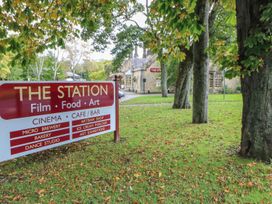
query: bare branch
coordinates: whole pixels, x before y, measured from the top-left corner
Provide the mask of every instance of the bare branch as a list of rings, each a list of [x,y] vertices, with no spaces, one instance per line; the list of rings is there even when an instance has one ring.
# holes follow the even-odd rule
[[[132,22],[141,30],[145,32],[146,32],[146,29],[142,28],[138,23],[138,22],[132,19],[129,19],[126,15],[126,21],[128,21]]]

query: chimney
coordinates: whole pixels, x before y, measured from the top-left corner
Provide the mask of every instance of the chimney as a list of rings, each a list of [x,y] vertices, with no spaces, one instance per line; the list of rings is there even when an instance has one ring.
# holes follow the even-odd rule
[[[143,58],[147,58],[147,51],[144,45],[143,50]]]

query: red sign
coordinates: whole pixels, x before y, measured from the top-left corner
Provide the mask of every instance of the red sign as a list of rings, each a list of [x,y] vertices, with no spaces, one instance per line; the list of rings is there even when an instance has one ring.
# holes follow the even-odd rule
[[[16,154],[21,153],[39,148],[45,147],[53,144],[57,144],[62,142],[70,140],[69,135],[65,135],[67,136],[64,136],[52,139],[42,141],[25,145],[17,147],[11,149],[11,155],[12,155]]]
[[[0,86],[0,116],[4,119],[12,119],[33,116],[56,113],[102,107],[112,106],[114,102],[114,87],[112,83],[60,83],[21,83],[7,83]]]
[[[158,67],[151,67],[150,70],[150,72],[154,72],[157,73],[161,72],[161,69]]]
[[[67,122],[63,123],[62,123],[51,125],[45,126],[33,128],[20,130],[18,131],[12,131],[10,134],[10,138],[12,139],[18,137],[30,135],[32,134],[45,132],[69,127],[69,123]]]
[[[0,143],[0,162],[58,146],[110,132],[115,132],[115,141],[119,140],[118,124],[118,86],[112,82],[68,83],[7,83],[0,84],[0,128],[1,132]]]

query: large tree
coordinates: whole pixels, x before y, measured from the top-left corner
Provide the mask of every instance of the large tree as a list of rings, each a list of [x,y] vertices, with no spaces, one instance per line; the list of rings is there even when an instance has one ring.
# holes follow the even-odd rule
[[[18,1],[2,0],[0,8],[0,53],[4,53],[8,51],[12,51],[16,54],[14,58],[22,60],[24,64],[31,60],[31,57],[36,55],[38,53],[42,52],[48,48],[52,48],[56,46],[64,46],[64,39],[69,35],[79,36],[88,39],[94,37],[98,33],[107,33],[111,31],[113,23],[115,20],[125,8],[127,4],[127,0],[94,0],[90,1],[80,0],[60,0],[56,1],[42,0],[31,1],[33,0]]]
[[[191,108],[190,101],[189,103],[190,86],[191,76],[191,72],[193,65],[193,55],[192,46],[189,50],[187,49],[182,48],[184,53],[186,54],[186,56],[185,60],[179,62],[176,83],[175,87],[175,91],[173,107],[175,109],[187,109]]]
[[[171,0],[167,1],[161,0],[157,1],[160,12],[167,20],[166,27],[173,32],[178,34],[171,38],[172,43],[174,43],[176,48],[184,55],[180,60],[178,71],[178,75],[176,83],[175,97],[174,101],[173,108],[189,108],[188,97],[188,85],[190,77],[190,72],[194,59],[196,66],[194,74],[197,80],[194,85],[197,86],[202,86],[195,90],[195,95],[196,98],[194,104],[194,122],[206,122],[207,120],[202,121],[200,114],[206,115],[207,109],[207,88],[207,74],[203,74],[208,70],[207,61],[208,36],[206,26],[208,26],[208,22],[207,22],[210,9],[208,5],[209,1],[198,1],[194,0],[190,1],[179,1]],[[191,48],[194,44],[195,49]],[[178,36],[179,40],[176,40]],[[204,76],[205,80],[202,80]]]
[[[244,156],[249,156],[267,161],[271,161],[272,155],[272,51],[272,4],[270,0],[236,0],[237,18],[237,27],[239,54],[239,63],[241,67],[241,84],[243,99],[242,133],[241,148],[240,153]]]
[[[160,63],[161,71],[161,85],[162,97],[167,97],[168,93],[167,78],[168,80],[167,73],[166,64],[165,53],[168,47],[165,40],[169,34],[166,28],[167,21],[157,10],[157,6],[156,1],[150,3],[146,0],[145,6],[135,1],[131,1],[133,5],[127,11],[124,19],[128,22],[133,22],[143,34],[142,40],[145,47],[150,49],[152,53],[156,54]],[[134,15],[138,13],[142,13],[146,17],[145,26],[140,26],[138,22],[133,19]]]
[[[114,40],[114,48],[110,51],[112,52],[110,53],[114,55],[113,63],[112,61],[113,68],[112,66],[114,72],[119,71],[120,68],[122,64],[125,60],[126,59],[131,56],[135,47],[141,45],[141,39],[143,32],[138,26],[128,26],[124,25],[121,31],[115,35]]]
[[[208,95],[209,87],[208,83],[209,73],[209,61],[207,49],[209,44],[209,18],[210,4],[209,0],[197,0],[196,4],[195,13],[198,19],[198,24],[203,25],[203,31],[200,35],[198,40],[194,44],[193,50],[194,60],[194,67],[193,74],[194,78],[193,95],[193,123],[208,123]]]
[[[49,56],[47,57],[49,57],[51,62],[50,64],[50,68],[52,72],[52,80],[54,80],[54,81],[58,79],[58,75],[61,65],[60,67],[61,63],[62,59],[63,61],[63,50],[59,47],[55,48],[57,49],[51,50],[49,52]]]
[[[65,51],[66,51],[68,55],[68,59],[69,67],[73,77],[72,77],[74,81],[75,79],[76,70],[79,68],[79,64],[83,62],[84,60],[88,58],[88,54],[89,54],[87,45],[88,44],[83,41],[79,41],[79,39],[72,38],[68,38],[70,39],[66,41],[65,46]]]
[[[236,77],[240,75],[240,68],[237,63],[238,55],[238,49],[236,27],[236,8],[234,0],[228,0],[230,1],[218,2],[210,17],[209,31],[210,37],[209,56],[212,62],[218,66],[222,71],[224,69],[225,77],[230,78]]]

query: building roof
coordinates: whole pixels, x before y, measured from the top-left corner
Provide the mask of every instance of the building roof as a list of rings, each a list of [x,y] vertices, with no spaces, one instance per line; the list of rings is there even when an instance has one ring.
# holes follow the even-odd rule
[[[146,58],[131,58],[126,60],[122,65],[121,72],[127,76],[132,75],[132,72],[136,71],[145,70],[149,68],[155,61],[156,63],[157,57],[156,55],[150,55]]]
[[[145,68],[145,64],[149,61],[148,60],[147,58],[133,58],[132,61],[132,68],[135,69],[143,69]]]

